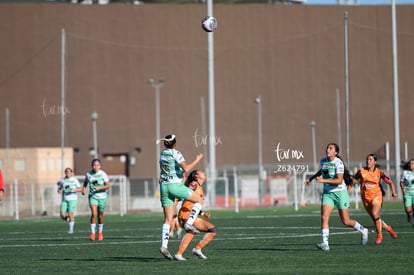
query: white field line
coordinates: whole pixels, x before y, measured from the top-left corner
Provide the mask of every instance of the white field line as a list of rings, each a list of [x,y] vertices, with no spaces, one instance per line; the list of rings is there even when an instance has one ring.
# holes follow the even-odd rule
[[[251,219],[273,218],[285,218],[316,217],[320,217],[320,211],[316,211],[309,214],[302,214],[280,215],[254,215],[246,216],[246,218]],[[381,212],[382,215],[401,215],[402,218],[405,218],[405,213],[403,210],[399,211],[382,209]],[[355,209],[351,209],[350,212],[351,217],[356,216],[364,216],[368,215],[365,209],[361,208],[357,210]],[[332,211],[332,216],[339,215],[337,210]]]
[[[55,237],[34,238],[30,238],[28,232],[2,232],[0,236],[0,242],[11,241],[22,242],[35,241],[39,240],[46,241],[50,240],[50,243],[34,244],[0,244],[0,248],[27,247],[53,247],[76,246],[109,245],[132,244],[160,243],[159,234],[153,234],[160,230],[158,228],[154,229],[144,229],[141,231],[148,231],[152,233],[142,235],[149,240],[123,241],[110,241],[107,239],[101,242],[97,241],[93,242],[88,240],[89,231],[85,230],[77,230],[75,236],[68,236],[64,237],[58,236],[63,239],[57,243],[56,238],[56,232],[43,232]],[[269,239],[292,238],[303,238],[320,236],[320,227],[307,227],[303,226],[299,227],[255,227],[222,227],[218,228],[218,234],[214,241],[241,240],[252,240]],[[249,219],[276,218],[290,218],[307,217],[311,216],[320,217],[320,213],[316,211],[311,214],[274,215],[268,215],[264,216],[258,215],[245,217]],[[357,234],[358,232],[346,227],[342,226],[340,227],[331,227],[330,235],[334,235]],[[262,234],[233,234],[233,232],[241,229],[255,230],[272,230],[273,232]],[[303,232],[286,234],[281,234],[275,235],[276,231],[281,229],[300,230],[317,230],[317,233],[308,233],[304,234]],[[364,209],[354,210],[351,209],[351,217],[356,216],[367,215]],[[129,231],[134,232],[138,229],[106,229],[105,232],[123,232],[127,233]],[[381,212],[386,214],[405,215],[402,211],[389,210],[383,209]],[[414,234],[414,231],[407,227],[407,230],[397,232],[399,235]],[[78,239],[84,241],[81,243],[63,243],[69,239]],[[14,235],[17,237],[12,239],[1,237],[7,235]],[[132,239],[136,237],[125,234],[124,236],[117,237],[131,238]],[[181,241],[173,237],[169,242],[176,242]],[[84,237],[79,237],[78,233],[85,233]],[[343,232],[331,232],[334,230],[338,230]],[[26,237],[21,238],[22,234]]]
[[[0,245],[0,248],[6,248],[29,247],[60,247],[75,246],[108,245],[143,244],[154,243],[160,243],[160,240],[155,238],[152,240],[130,241],[106,241],[108,240],[100,241],[88,241],[85,236],[85,241],[81,243],[64,243],[60,242],[36,244],[20,244]],[[295,234],[287,235],[283,234],[284,235],[265,235],[243,236],[237,236],[222,238],[215,238],[214,241],[242,240],[252,240],[269,239],[292,238],[298,238],[313,237],[321,235],[319,234]],[[343,232],[341,233],[333,233],[330,235],[351,234],[356,232]],[[43,241],[49,239],[51,240],[56,238],[42,238]],[[181,240],[173,239],[169,242],[179,241]],[[18,241],[26,241],[23,239],[15,239]],[[34,241],[34,238],[29,240]],[[36,240],[41,240],[37,238]],[[28,241],[29,239],[25,240]],[[7,240],[10,241],[10,239]]]
[[[50,240],[50,243],[32,244],[1,244],[0,248],[36,247],[59,247],[82,246],[112,245],[132,245],[139,244],[160,243],[159,236],[157,235],[146,235],[147,238],[151,238],[151,240],[139,240],[135,241],[131,240],[121,241],[111,241],[107,240],[90,242],[85,235],[85,237],[75,237],[75,238],[83,241],[80,243],[64,243],[65,239],[57,243],[55,237],[45,238],[25,238],[23,239],[19,238],[14,240],[20,242],[42,240]],[[282,234],[276,235],[271,233],[265,234],[256,234],[252,235],[242,234],[233,235],[235,234],[228,234],[228,236],[222,236],[218,235],[214,240],[215,242],[219,241],[240,240],[256,240],[290,238],[303,238],[316,237],[320,236],[320,233],[305,233]],[[337,235],[360,234],[352,229],[342,227],[340,228],[330,228],[332,229],[347,230],[340,232],[330,232],[330,235]],[[281,227],[250,227],[253,229],[269,229],[273,230],[283,228]],[[402,232],[398,232],[399,235],[404,234],[414,234],[414,230],[409,230]],[[227,227],[222,230],[237,230],[242,229],[239,227]],[[308,226],[307,228],[301,227],[288,227],[291,229],[310,229]],[[0,238],[0,241],[13,241],[13,239]],[[179,242],[179,239],[174,238],[169,241],[172,242]],[[125,236],[123,237],[127,238],[130,236]],[[246,230],[246,227],[242,228]],[[110,230],[106,231],[110,233]]]

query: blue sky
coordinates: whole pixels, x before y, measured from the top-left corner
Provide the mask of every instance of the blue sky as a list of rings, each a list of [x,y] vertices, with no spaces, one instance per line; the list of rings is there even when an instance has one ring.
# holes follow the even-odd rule
[[[356,2],[360,5],[391,5],[391,0],[349,0],[347,1],[350,2]],[[338,0],[305,0],[306,1],[305,3],[309,5],[314,5],[312,4],[321,5],[334,5],[338,3]],[[399,5],[405,5],[410,4],[410,5],[414,4],[414,0],[396,0],[396,4]],[[346,0],[339,0],[343,2],[348,0]]]

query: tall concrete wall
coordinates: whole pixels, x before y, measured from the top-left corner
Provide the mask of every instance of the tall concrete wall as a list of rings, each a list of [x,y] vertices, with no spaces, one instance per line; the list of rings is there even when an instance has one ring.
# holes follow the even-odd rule
[[[60,146],[60,112],[65,112],[66,124],[65,145],[81,149],[75,156],[76,173],[82,174],[88,170],[90,161],[89,148],[93,145],[90,113],[95,110],[100,114],[97,124],[100,153],[126,152],[138,158],[130,172],[132,176],[154,176],[156,171],[155,140],[155,92],[148,82],[149,78],[163,77],[167,82],[161,89],[161,135],[175,133],[178,137],[178,147],[191,162],[196,153],[205,151],[207,140],[216,142],[217,166],[257,163],[258,127],[258,107],[253,100],[260,95],[262,99],[263,122],[263,163],[268,164],[278,163],[275,148],[303,151],[303,161],[312,162],[311,120],[316,120],[316,140],[318,159],[324,155],[324,148],[328,142],[342,140],[343,155],[345,151],[344,64],[344,11],[349,12],[350,120],[350,161],[364,160],[366,154],[378,150],[388,141],[393,145],[393,95],[391,21],[391,10],[389,6],[294,6],[261,4],[241,5],[214,5],[214,13],[220,22],[214,37],[215,62],[215,100],[216,136],[205,139],[203,131],[200,98],[204,96],[206,111],[208,102],[207,65],[207,35],[200,29],[200,22],[206,12],[206,6],[194,4],[178,5],[161,4],[92,6],[57,4],[3,4],[0,8],[0,118],[4,126],[6,107],[10,110],[10,147]],[[413,153],[414,133],[412,128],[414,67],[414,6],[397,6],[401,142],[408,141],[410,157]],[[65,75],[66,109],[60,110],[61,72],[61,28],[66,31],[66,58]],[[337,124],[336,91],[340,88],[342,136],[338,138]],[[0,128],[0,146],[5,147],[5,126]],[[134,152],[134,147],[141,147],[141,153]]]

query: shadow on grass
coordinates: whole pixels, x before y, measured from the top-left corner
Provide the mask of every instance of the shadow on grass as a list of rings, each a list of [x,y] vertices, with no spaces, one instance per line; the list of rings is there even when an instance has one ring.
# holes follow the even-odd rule
[[[301,244],[295,243],[293,244],[278,244],[273,247],[236,247],[216,248],[216,250],[225,251],[311,251],[315,250],[318,251],[317,246],[316,248],[316,243],[303,243]],[[344,246],[344,245],[345,244],[330,244],[331,251],[332,250],[339,249]],[[351,248],[356,247],[365,247],[358,243],[350,243],[345,245],[347,247]]]
[[[106,262],[110,261],[121,262],[166,262],[171,261],[160,257],[155,258],[143,257],[103,257],[99,258],[85,258],[81,259],[75,258],[67,258],[47,259],[42,259],[42,261],[55,261],[74,262]]]
[[[227,251],[308,251],[314,247],[315,247],[315,244],[313,243],[300,244],[294,243],[296,244],[287,244],[279,245],[281,244],[276,245],[273,247],[248,247],[244,248],[242,247],[238,247],[230,248],[232,247],[220,248],[216,248],[216,250]]]

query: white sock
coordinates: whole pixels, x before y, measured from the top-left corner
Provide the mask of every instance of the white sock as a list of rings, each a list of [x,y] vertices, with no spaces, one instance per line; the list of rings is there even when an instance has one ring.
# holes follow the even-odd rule
[[[321,230],[322,234],[321,232],[322,236],[322,241],[323,243],[328,245],[329,243],[329,229],[323,229]]]
[[[168,248],[169,235],[170,229],[170,224],[163,224],[162,229],[162,247]]]
[[[96,224],[92,224],[91,223],[90,228],[91,233],[95,233],[96,231]]]
[[[73,231],[75,222],[73,221],[74,222],[69,222],[69,231]]]
[[[187,220],[187,224],[188,224],[192,225],[200,212],[202,207],[201,204],[197,203],[195,203],[192,208],[192,210],[191,210],[189,219]]]
[[[98,224],[98,232],[102,232],[103,230],[103,224]]]
[[[357,222],[356,222],[355,226],[353,228],[361,233],[363,233],[364,228],[365,229],[362,225]]]

